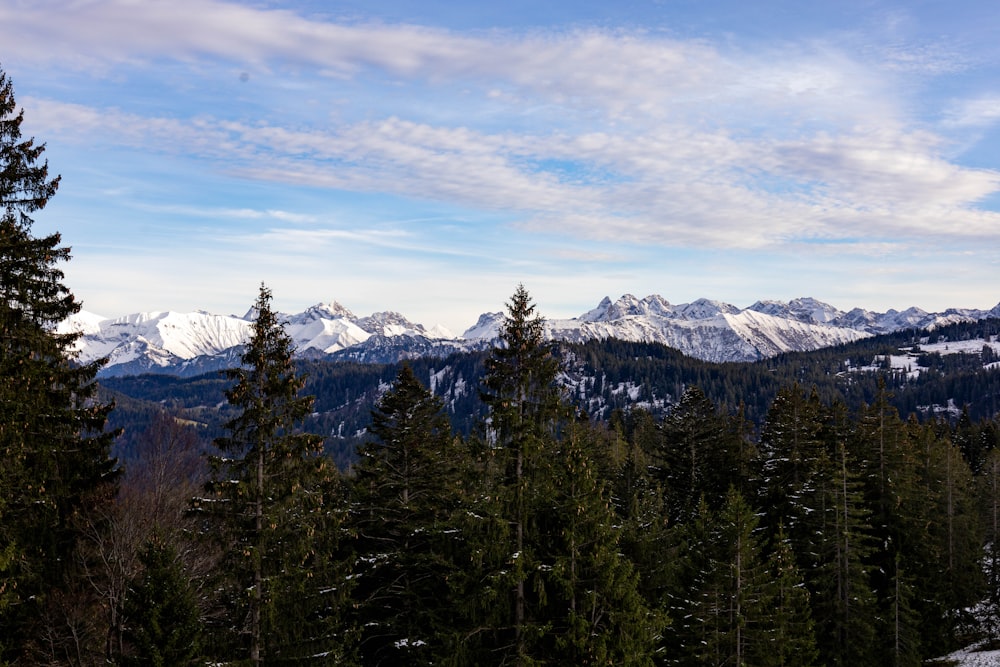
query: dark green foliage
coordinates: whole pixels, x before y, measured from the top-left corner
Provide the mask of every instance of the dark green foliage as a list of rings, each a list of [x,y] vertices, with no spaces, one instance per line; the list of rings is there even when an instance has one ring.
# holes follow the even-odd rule
[[[291,361],[291,347],[262,288],[254,334],[237,372],[178,381],[154,376],[107,381],[135,423],[152,424],[147,443],[132,439],[122,450],[140,471],[151,446],[180,424],[148,408],[161,400],[192,434],[217,441],[210,494],[196,502],[196,527],[215,538],[225,557],[186,569],[197,588],[206,630],[201,654],[218,662],[365,664],[589,664],[908,665],[949,652],[973,630],[966,610],[995,591],[996,565],[988,558],[985,579],[980,561],[995,552],[1000,513],[997,421],[975,421],[992,390],[979,353],[961,359],[929,354],[919,382],[892,371],[843,373],[845,358],[858,366],[922,335],[912,332],[820,352],[740,365],[702,364],[660,346],[616,341],[550,346],[528,293],[520,286],[510,301],[500,340],[490,353],[417,360],[403,366]],[[154,621],[187,577],[147,554],[146,573],[134,590],[129,624],[156,641],[132,635],[134,653],[154,654],[172,641]],[[38,626],[63,623],[94,638],[104,631],[89,592],[102,580],[65,568],[72,584],[50,589]],[[948,387],[946,396],[974,394],[980,399],[953,423],[899,419],[901,404],[949,375],[976,387]],[[9,623],[23,617],[24,548],[32,538],[2,524],[0,618]],[[27,652],[4,636],[9,657],[68,662],[57,650]],[[638,387],[648,412],[622,400],[628,381]],[[0,472],[6,489],[29,474],[13,465]],[[0,517],[9,518],[22,499],[0,495]],[[190,609],[182,605],[169,625],[186,629]],[[571,379],[577,406],[567,402],[559,377]],[[974,335],[978,328],[950,328],[940,336]],[[355,464],[345,480],[331,463]],[[298,395],[306,389],[322,394],[316,402]],[[115,522],[133,506],[121,502]]]
[[[225,425],[229,435],[215,441],[222,455],[210,457],[212,475],[208,487],[211,497],[197,500],[196,509],[219,521],[216,535],[223,540],[224,566],[231,579],[229,620],[238,644],[244,643],[244,656],[254,664],[302,661],[308,656],[325,656],[316,662],[331,664],[342,658],[341,638],[333,635],[344,587],[327,578],[334,567],[339,526],[337,473],[321,454],[322,438],[297,431],[297,427],[312,410],[312,398],[298,395],[303,385],[292,364],[292,343],[271,308],[271,293],[263,285],[254,307],[256,312],[251,338],[242,359],[244,367],[230,372],[236,382],[227,392],[228,401],[240,412]]]
[[[610,501],[609,483],[601,478],[596,461],[599,433],[586,423],[575,423],[568,426],[559,443],[559,451],[551,462],[552,495],[546,518],[548,539],[542,562],[552,564],[545,585],[547,594],[545,614],[550,620],[546,639],[547,651],[542,655],[557,656],[568,665],[650,665],[654,639],[662,627],[663,619],[649,608],[640,594],[638,573],[630,560],[621,557],[620,530],[616,528],[614,510]]]
[[[914,447],[918,462],[918,484],[924,513],[915,515],[925,519],[921,545],[915,545],[919,558],[907,558],[908,570],[921,588],[913,603],[921,617],[920,629],[925,652],[951,649],[962,617],[962,611],[982,597],[983,575],[981,567],[982,549],[972,475],[968,465],[944,428],[939,432],[932,427],[912,424]]]
[[[184,667],[199,663],[201,625],[193,589],[173,547],[156,539],[147,543],[140,556],[140,561],[144,569],[142,575],[132,584],[125,605],[126,630],[125,637],[131,649],[128,655],[121,658],[120,663],[127,666]]]
[[[924,371],[915,379],[895,371],[847,371],[847,361],[855,366],[869,366],[877,354],[897,353],[900,346],[917,344],[927,333],[910,331],[806,353],[788,354],[754,363],[707,364],[659,344],[596,339],[582,344],[558,343],[551,351],[574,386],[571,401],[594,419],[607,422],[616,410],[634,410],[637,402],[655,417],[664,418],[689,387],[698,387],[719,412],[739,422],[732,426],[750,436],[761,426],[780,388],[797,384],[814,389],[823,403],[841,400],[853,411],[877,399],[880,379],[891,394],[890,402],[900,414],[918,413],[927,417],[929,405],[964,404],[973,422],[1000,412],[1000,368],[984,369],[978,353],[941,356],[940,371]],[[352,463],[381,388],[393,382],[400,365],[364,364],[340,361],[297,359],[296,368],[307,377],[304,391],[316,396],[315,413],[303,421],[303,430],[325,436],[324,450],[343,469]],[[154,376],[106,378],[102,383],[119,404],[113,415],[112,427],[124,426],[133,435],[148,426],[151,412],[145,401],[165,402],[168,408],[203,426],[205,443],[222,434],[222,424],[232,417],[222,395],[228,383],[217,374],[183,379]],[[422,358],[409,361],[415,375],[443,400],[455,433],[470,436],[488,415],[474,388],[484,376],[485,352],[469,352],[440,359]],[[976,325],[955,325],[939,329],[939,336],[955,340],[1000,333],[1000,320],[989,320]],[[133,447],[128,440],[122,442],[123,452]],[[631,386],[637,388],[639,394],[622,390]],[[989,449],[989,443],[978,443],[978,448]]]
[[[489,440],[484,452],[483,482],[472,510],[476,518],[479,574],[470,578],[469,592],[487,603],[472,608],[469,640],[464,659],[468,663],[519,664],[648,664],[660,621],[638,592],[638,576],[630,562],[621,558],[610,485],[600,471],[610,469],[612,460],[596,448],[607,441],[587,423],[569,420],[570,412],[555,384],[558,365],[542,338],[542,320],[534,314],[534,305],[523,287],[519,287],[510,301],[499,344],[488,360],[482,395],[490,409]]]
[[[780,523],[774,539],[774,546],[766,568],[771,580],[764,587],[761,601],[766,612],[760,620],[760,629],[757,639],[751,647],[751,660],[747,663],[768,667],[808,667],[817,664],[818,657],[809,591],[804,584],[804,578],[795,560],[795,555]]]
[[[465,496],[467,454],[453,436],[440,399],[432,396],[418,381],[409,366],[403,366],[392,389],[380,401],[372,417],[371,440],[361,448],[354,472],[349,529],[354,537],[356,585],[352,594],[361,632],[359,653],[363,664],[434,664],[447,654],[447,644],[454,629],[457,601],[453,599],[451,585],[462,565],[456,560],[464,550],[464,536],[454,527]]]
[[[822,524],[816,538],[816,569],[810,572],[807,581],[813,596],[813,616],[817,625],[817,644],[824,664],[848,666],[878,664],[877,637],[875,633],[878,610],[870,582],[870,570],[867,562],[875,547],[870,534],[868,511],[864,503],[860,482],[849,460],[846,445],[837,441],[837,416],[834,408],[831,475],[823,480],[820,488]]]
[[[558,364],[543,338],[543,319],[536,315],[534,304],[523,286],[519,286],[509,303],[499,342],[487,360],[481,395],[490,412],[488,428],[488,459],[489,475],[479,511],[485,516],[492,516],[501,530],[485,565],[491,588],[510,593],[498,595],[497,602],[491,610],[493,632],[483,638],[493,645],[488,649],[518,664],[529,663],[537,652],[537,643],[547,634],[545,607],[547,600],[543,571],[552,564],[543,562],[543,547],[550,536],[545,534],[545,509],[552,491],[544,478],[555,443],[560,418],[567,414],[555,383]]]
[[[65,629],[74,623],[66,616],[80,611],[60,603],[74,597],[71,606],[81,607],[93,603],[84,593],[70,592],[84,515],[107,502],[114,493],[115,463],[108,455],[115,433],[102,431],[112,406],[95,401],[94,379],[102,362],[81,366],[73,363],[72,347],[78,335],[55,333],[55,326],[81,308],[63,281],[63,273],[56,266],[70,257],[58,233],[39,238],[33,236],[31,215],[43,209],[58,187],[59,178],[49,178],[47,162],[39,163],[45,147],[21,138],[22,112],[17,112],[11,81],[0,69],[0,497],[0,568],[5,573],[0,592],[0,661],[32,651],[33,660],[63,659],[68,651],[88,653],[99,640],[81,625],[72,640],[65,638]],[[44,629],[50,637],[44,645],[37,641]]]
[[[672,523],[693,516],[699,497],[704,497],[713,511],[721,507],[730,488],[749,489],[751,474],[755,453],[735,418],[718,414],[715,407],[698,387],[689,387],[683,394],[679,402],[663,420],[660,429],[660,437],[650,452],[654,462],[651,473],[666,491],[668,502],[668,518]]]

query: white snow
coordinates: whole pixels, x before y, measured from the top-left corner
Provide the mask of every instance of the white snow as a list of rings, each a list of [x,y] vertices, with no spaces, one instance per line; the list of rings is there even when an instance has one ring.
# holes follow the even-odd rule
[[[977,651],[975,647],[970,647],[955,652],[937,660],[942,664],[954,664],[958,667],[1000,667],[1000,650]]]
[[[852,341],[881,332],[918,326],[923,327],[1000,316],[1000,305],[990,311],[952,309],[938,315],[915,308],[881,314],[857,309],[846,313],[812,298],[799,298],[790,302],[760,301],[745,309],[707,298],[675,305],[655,294],[641,299],[627,293],[614,302],[606,296],[597,307],[576,318],[546,320],[546,336],[571,341],[611,338],[664,344],[690,356],[710,361],[749,361],[789,351],[805,351]],[[208,313],[146,312],[110,319],[84,311],[59,324],[58,330],[83,333],[76,346],[84,363],[108,355],[111,365],[142,359],[163,366],[200,356],[218,354],[248,340],[254,312],[244,317],[212,315]],[[367,341],[373,334],[393,338],[408,336],[450,341],[476,346],[496,339],[505,316],[500,312],[485,313],[458,340],[444,327],[426,328],[393,311],[383,311],[360,319],[337,301],[318,304],[300,313],[285,317],[286,328],[299,351],[315,349],[329,354]],[[983,340],[964,343],[944,343],[922,346],[925,352],[981,351]],[[892,366],[918,372],[907,354],[891,358]],[[989,344],[1000,354],[1000,343],[993,341]]]

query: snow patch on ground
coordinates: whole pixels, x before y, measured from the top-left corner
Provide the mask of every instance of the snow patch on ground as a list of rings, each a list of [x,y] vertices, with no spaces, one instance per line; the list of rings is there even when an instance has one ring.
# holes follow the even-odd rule
[[[953,664],[957,667],[1000,667],[1000,650],[979,651],[974,647],[970,647],[955,652],[937,660],[933,664]]]

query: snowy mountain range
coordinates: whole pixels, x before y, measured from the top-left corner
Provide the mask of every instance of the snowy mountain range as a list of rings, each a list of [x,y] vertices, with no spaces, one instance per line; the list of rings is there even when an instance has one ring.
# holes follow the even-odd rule
[[[918,308],[880,313],[859,309],[844,312],[811,297],[787,301],[759,301],[744,309],[703,298],[687,304],[672,304],[656,294],[640,299],[627,294],[615,301],[605,298],[593,309],[575,318],[546,320],[546,328],[549,338],[579,342],[599,337],[662,343],[694,357],[709,361],[750,361],[790,351],[807,351],[907,328],[928,328],[988,318],[1000,318],[1000,304],[990,310],[954,309],[932,314]],[[81,362],[108,356],[103,375],[126,375],[147,372],[190,374],[235,365],[242,345],[249,336],[253,314],[222,316],[199,311],[194,313],[146,312],[110,319],[83,311],[59,325],[60,331],[80,331],[77,348]],[[496,338],[504,314],[486,313],[459,337],[439,327],[427,328],[391,311],[358,317],[337,302],[316,305],[301,313],[282,316],[300,355],[383,363],[423,356],[445,356],[453,352],[487,348]]]

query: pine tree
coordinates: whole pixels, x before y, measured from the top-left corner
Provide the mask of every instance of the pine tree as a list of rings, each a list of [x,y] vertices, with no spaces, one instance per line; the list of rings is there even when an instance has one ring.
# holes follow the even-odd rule
[[[891,396],[887,390],[884,379],[880,379],[875,399],[871,405],[864,406],[856,422],[849,445],[862,481],[866,506],[871,509],[870,522],[875,548],[867,561],[872,574],[871,587],[882,607],[880,634],[895,638],[884,657],[888,664],[912,664],[913,659],[919,662],[918,617],[909,604],[920,591],[913,591],[911,579],[905,575],[918,560],[926,545],[926,523],[920,517],[926,498],[922,497],[917,478],[917,457],[905,425],[890,402]]]
[[[636,566],[640,579],[640,591],[649,607],[659,612],[659,622],[664,625],[669,622],[666,612],[667,601],[666,596],[671,574],[669,560],[663,556],[670,548],[670,533],[664,493],[650,471],[651,456],[646,452],[653,450],[658,439],[656,423],[648,412],[638,410],[631,413],[616,427],[624,430],[624,455],[612,480],[612,497],[621,527],[620,548],[625,556]]]
[[[761,437],[763,480],[759,503],[765,510],[762,522],[771,542],[775,542],[779,528],[796,560],[796,565],[806,576],[809,588],[814,594],[824,558],[830,558],[823,545],[835,523],[835,510],[829,496],[835,474],[834,455],[825,441],[828,412],[821,404],[816,392],[805,394],[798,385],[780,390],[768,411]]]
[[[765,642],[766,634],[764,619],[771,610],[764,608],[766,584],[770,574],[766,571],[759,537],[756,533],[757,517],[736,489],[731,487],[721,508],[714,513],[704,501],[699,505],[699,515],[688,538],[693,557],[687,578],[694,585],[678,593],[678,600],[688,599],[678,610],[677,617],[686,619],[688,627],[678,655],[681,664],[739,665],[749,664],[754,648]]]
[[[226,570],[232,574],[236,616],[231,621],[247,637],[246,656],[254,665],[306,660],[309,655],[317,662],[334,663],[343,658],[341,640],[333,635],[340,604],[335,596],[344,594],[344,586],[329,569],[336,560],[326,543],[338,530],[336,471],[321,454],[322,438],[298,431],[299,424],[312,410],[313,398],[299,395],[304,382],[295,372],[292,360],[292,342],[271,306],[271,293],[263,284],[253,310],[256,314],[250,340],[242,357],[243,366],[229,373],[235,384],[226,392],[229,403],[240,411],[225,427],[230,434],[215,441],[223,455],[210,458],[212,477],[207,488],[215,497],[199,501],[198,508],[221,520],[220,536],[226,539]]]
[[[869,529],[869,512],[864,502],[861,484],[848,453],[840,422],[842,406],[834,405],[832,409],[830,440],[834,464],[832,476],[824,481],[820,491],[823,502],[823,524],[818,534],[818,566],[809,580],[814,602],[813,611],[818,630],[817,642],[822,660],[829,665],[861,665],[877,663],[875,628],[877,617],[876,599],[870,584],[870,573],[867,563],[874,549]]]
[[[882,627],[886,628],[882,636],[890,638],[883,646],[883,655],[880,662],[885,665],[917,667],[923,664],[919,631],[919,621],[913,603],[917,590],[901,565],[904,558],[897,553],[886,585]]]
[[[987,587],[992,605],[1000,607],[1000,449],[995,448],[989,451],[985,459],[982,473],[976,480],[983,538],[986,548],[985,570],[987,577]]]
[[[360,651],[363,664],[433,664],[448,652],[446,646],[455,620],[456,600],[452,598],[451,583],[458,575],[460,564],[456,562],[464,541],[453,518],[464,506],[464,452],[454,437],[442,402],[423,387],[408,364],[403,366],[392,389],[378,401],[369,431],[375,437],[362,447],[354,471],[350,529],[355,535],[356,560],[354,597],[362,633]]]
[[[910,558],[909,573],[921,588],[914,597],[914,606],[919,614],[923,655],[939,655],[953,648],[958,623],[964,610],[980,600],[983,592],[982,551],[978,515],[976,511],[973,476],[959,448],[951,442],[947,425],[936,429],[932,426],[912,423],[908,425],[919,457],[918,472],[924,535],[918,558]]]
[[[56,266],[71,257],[58,232],[39,238],[32,236],[33,214],[43,209],[58,188],[59,178],[49,178],[47,162],[40,162],[45,146],[20,138],[23,112],[17,112],[11,81],[0,69],[0,379],[0,496],[0,564],[6,572],[0,592],[0,636],[6,644],[0,660],[25,654],[46,614],[59,626],[56,590],[68,585],[79,535],[79,517],[111,499],[117,474],[109,452],[115,433],[102,433],[111,407],[95,401],[95,376],[103,362],[76,365],[72,348],[79,335],[56,333],[56,326],[81,308],[63,281],[63,273]],[[59,642],[55,639],[39,649],[58,660]],[[62,631],[52,626],[50,636]]]

